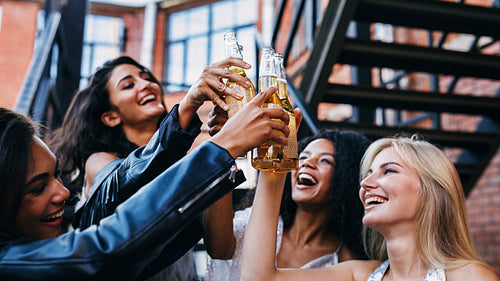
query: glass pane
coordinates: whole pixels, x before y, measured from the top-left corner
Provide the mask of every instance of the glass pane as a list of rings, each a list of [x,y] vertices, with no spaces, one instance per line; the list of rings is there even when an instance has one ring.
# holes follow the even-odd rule
[[[183,81],[183,69],[184,65],[183,61],[184,55],[184,48],[182,43],[176,43],[169,46],[169,54],[167,59],[168,67],[168,74],[167,81],[168,83],[181,84]]]
[[[253,24],[256,20],[257,14],[257,2],[259,1],[249,0],[237,0],[236,3],[236,9],[235,9],[237,21],[236,24],[239,25]]]
[[[211,36],[212,44],[211,54],[210,59],[210,63],[211,63],[222,60],[225,58],[225,51],[224,38],[223,36],[225,32],[218,32],[220,33],[216,33]]]
[[[202,37],[189,40],[188,44],[187,73],[186,82],[189,85],[193,84],[200,75],[202,71],[207,66],[207,52],[206,47],[208,43],[207,37]]]
[[[208,31],[209,26],[208,23],[208,6],[203,6],[191,10],[190,17],[190,34],[191,36],[200,34],[209,32]]]
[[[81,72],[81,76],[85,78],[89,76],[90,76],[91,72],[90,58],[91,54],[91,50],[90,46],[86,45],[84,45],[82,49],[82,55]]]
[[[214,25],[212,26],[213,30],[223,30],[225,31],[232,28],[233,22],[234,6],[232,1],[221,1],[212,5],[213,16],[212,20]]]
[[[256,63],[256,56],[255,35],[255,31],[253,27],[251,28],[247,28],[239,30],[237,35],[238,41],[243,47],[242,54],[244,60],[248,63],[252,65],[252,68],[246,71],[250,79],[255,83],[256,71],[257,67]]]
[[[186,19],[186,12],[179,12],[172,14],[169,18],[169,39],[170,41],[174,41],[186,37],[187,20]]]
[[[95,71],[97,67],[101,66],[105,61],[116,58],[118,55],[119,57],[119,52],[116,47],[112,46],[95,46],[93,52],[93,61],[91,62],[92,68],[91,72]]]

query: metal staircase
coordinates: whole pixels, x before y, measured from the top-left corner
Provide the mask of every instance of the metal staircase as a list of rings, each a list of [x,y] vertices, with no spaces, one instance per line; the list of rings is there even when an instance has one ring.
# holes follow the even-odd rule
[[[432,0],[331,0],[317,29],[309,59],[303,71],[299,89],[295,88],[289,77],[289,88],[295,105],[301,107],[305,119],[298,135],[312,134],[321,128],[336,128],[358,131],[373,139],[403,132],[421,134],[444,149],[458,151],[458,156],[453,159],[462,180],[465,193],[469,193],[497,151],[500,144],[500,92],[493,96],[461,95],[454,93],[459,77],[483,78],[500,81],[500,56],[482,53],[483,46],[478,46],[479,38],[486,36],[490,39],[487,46],[497,43],[500,38],[500,8],[472,6],[461,3]],[[435,46],[409,45],[372,41],[368,27],[373,23],[382,23],[394,26],[428,30],[430,39],[439,30],[441,38]],[[317,112],[319,103],[352,104],[354,114],[350,119],[340,122],[318,120]],[[442,125],[442,114],[456,114],[479,117],[481,121],[474,132],[455,130]],[[399,88],[399,83],[403,77],[415,72],[426,73],[430,81],[430,91],[424,92]],[[450,33],[469,34],[474,36],[473,42],[466,52],[443,49],[443,44]],[[328,80],[335,63],[351,65],[351,85],[330,84]],[[375,69],[391,68],[398,73],[389,81],[383,81],[382,77],[372,77]],[[382,117],[387,108],[396,113],[397,122],[389,124],[384,118],[375,118],[375,113]],[[445,91],[439,91],[439,80],[442,75],[453,76]],[[297,30],[292,28],[285,54],[287,59]],[[300,9],[304,7],[303,1],[297,7],[294,20],[299,21]],[[414,125],[425,120],[432,126],[423,127]],[[273,41],[281,24],[276,23]],[[402,118],[402,113],[410,113],[411,118]],[[500,6],[498,0],[492,6]],[[278,20],[282,17],[283,5]]]

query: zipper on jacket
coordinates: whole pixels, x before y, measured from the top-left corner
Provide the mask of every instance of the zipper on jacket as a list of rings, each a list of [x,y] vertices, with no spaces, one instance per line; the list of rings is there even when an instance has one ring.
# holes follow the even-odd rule
[[[177,210],[181,214],[183,213],[197,201],[206,194],[218,184],[227,177],[228,177],[231,182],[235,183],[236,179],[236,174],[239,170],[236,165],[237,164],[233,164],[229,171],[227,171],[217,178],[209,185],[205,188],[198,194],[192,199],[187,202]]]

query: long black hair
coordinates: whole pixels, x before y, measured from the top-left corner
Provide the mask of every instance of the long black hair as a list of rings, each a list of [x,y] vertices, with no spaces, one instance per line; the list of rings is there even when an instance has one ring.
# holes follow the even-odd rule
[[[361,236],[362,228],[362,219],[364,211],[363,206],[359,199],[359,179],[360,163],[363,155],[370,142],[364,135],[351,131],[327,130],[323,130],[314,135],[306,138],[299,142],[299,153],[311,142],[318,139],[326,139],[332,142],[334,146],[334,171],[332,176],[328,207],[329,209],[329,231],[341,239],[343,245],[350,249],[358,259],[366,259],[367,257],[363,247]],[[297,204],[292,200],[290,174],[286,182],[282,199],[280,213],[284,223],[284,230],[290,228],[293,223],[296,214]]]
[[[118,65],[129,64],[137,67],[149,75],[153,83],[160,85],[160,90],[162,88],[160,83],[149,70],[130,57],[122,56],[106,62],[90,77],[87,87],[78,92],[73,98],[64,118],[62,126],[53,133],[49,142],[49,146],[59,159],[61,168],[66,173],[75,172],[79,175],[66,183],[81,185],[83,183],[84,167],[86,161],[90,155],[96,152],[103,152],[114,153],[121,157],[125,157],[138,146],[128,140],[123,131],[121,126],[111,127],[106,126],[101,120],[101,115],[115,107],[111,104],[108,90],[106,86],[110,78],[112,72]],[[166,110],[160,121],[167,114]],[[163,89],[161,93],[163,96]]]
[[[9,109],[4,108],[0,108],[0,232],[11,233],[14,228],[15,219],[19,210],[22,199],[29,159],[31,151],[31,145],[37,133],[37,126],[28,118]]]

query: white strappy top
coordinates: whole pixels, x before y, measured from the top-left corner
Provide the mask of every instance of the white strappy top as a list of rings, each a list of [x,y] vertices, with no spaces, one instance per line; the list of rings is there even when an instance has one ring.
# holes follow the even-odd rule
[[[430,266],[425,276],[423,281],[446,281],[446,279],[445,270],[440,268],[436,268],[432,266]],[[377,269],[375,269],[367,279],[367,281],[381,281],[386,271],[389,266],[389,260],[387,260],[381,264]]]

